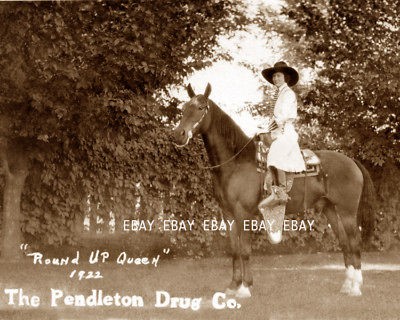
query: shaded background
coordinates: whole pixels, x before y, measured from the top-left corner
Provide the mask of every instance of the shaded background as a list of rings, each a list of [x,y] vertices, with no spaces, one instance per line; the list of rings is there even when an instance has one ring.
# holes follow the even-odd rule
[[[123,234],[121,226],[123,219],[221,219],[221,213],[213,198],[209,172],[199,169],[208,162],[201,142],[194,140],[187,148],[177,149],[171,143],[171,130],[179,118],[182,95],[175,93],[197,72],[223,59],[246,68],[258,80],[261,68],[281,58],[302,72],[303,80],[296,87],[299,103],[301,145],[315,149],[337,150],[362,161],[372,175],[379,201],[371,250],[399,249],[399,149],[399,16],[397,3],[370,1],[299,1],[275,2],[217,1],[153,1],[90,2],[0,3],[0,67],[0,144],[2,163],[2,228],[1,257],[6,260],[20,259],[24,253],[18,248],[21,243],[55,254],[78,248],[97,248],[100,244],[116,251],[126,248],[140,252],[154,252],[168,245],[174,254],[198,257],[225,253],[225,233],[209,233],[199,228],[189,233]],[[334,251],[340,249],[325,219],[310,212],[290,217],[316,220],[314,232],[286,232],[282,246],[271,247],[263,234],[254,235],[253,249],[270,252],[291,252]],[[256,34],[265,42],[265,58],[250,62],[219,44],[240,34],[243,40]],[[245,111],[257,119],[271,114],[270,87],[259,82],[263,89],[259,101],[243,104],[231,114]],[[226,92],[214,90],[211,97],[226,96]]]

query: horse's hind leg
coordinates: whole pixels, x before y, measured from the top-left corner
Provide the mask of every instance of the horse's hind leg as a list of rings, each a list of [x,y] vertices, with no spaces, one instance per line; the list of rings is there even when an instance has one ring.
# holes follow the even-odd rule
[[[346,277],[344,282],[340,291],[344,293],[350,294],[352,288],[354,273],[354,267],[352,266],[351,255],[351,250],[347,235],[342,222],[339,218],[334,205],[330,202],[325,204],[323,211],[326,216],[331,227],[335,234],[339,240],[339,243],[343,253],[344,258],[344,262],[346,269]]]
[[[355,213],[354,215],[350,212],[345,211],[340,215],[343,226],[346,232],[350,249],[350,254],[349,263],[350,265],[348,269],[350,276],[351,274],[352,280],[351,289],[347,293],[353,296],[361,296],[361,287],[363,283],[361,268],[361,234],[358,228]],[[353,271],[351,267],[354,267]]]
[[[360,289],[362,284],[361,261],[360,238],[360,232],[357,226],[355,214],[352,214],[353,210],[347,210],[335,207],[331,202],[325,206],[324,211],[334,232],[338,236],[339,242],[343,252],[346,271],[346,278],[341,288],[341,292],[354,296],[358,296],[362,294]]]

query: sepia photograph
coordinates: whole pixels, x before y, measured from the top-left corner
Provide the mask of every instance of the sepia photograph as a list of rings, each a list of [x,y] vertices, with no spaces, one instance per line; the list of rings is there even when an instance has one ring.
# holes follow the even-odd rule
[[[72,320],[267,319],[276,320],[297,319],[400,319],[400,2],[396,0],[167,0],[0,1],[0,320]]]

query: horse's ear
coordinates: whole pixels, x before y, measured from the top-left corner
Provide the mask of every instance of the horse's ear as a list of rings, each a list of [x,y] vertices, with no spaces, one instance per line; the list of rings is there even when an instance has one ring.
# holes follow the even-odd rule
[[[190,98],[192,98],[196,95],[191,85],[192,84],[188,84],[188,87],[187,85],[186,89]]]
[[[209,82],[206,87],[204,95],[206,99],[207,98],[208,98],[211,92],[211,86]]]

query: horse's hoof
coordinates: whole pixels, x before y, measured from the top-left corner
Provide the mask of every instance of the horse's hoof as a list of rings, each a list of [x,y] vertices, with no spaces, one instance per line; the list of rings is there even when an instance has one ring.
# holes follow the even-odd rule
[[[251,294],[250,289],[242,284],[241,284],[236,293],[236,298],[250,298],[251,296]]]
[[[362,293],[360,289],[358,288],[354,288],[347,294],[350,296],[356,297],[358,296],[362,296]]]
[[[229,296],[235,296],[237,292],[237,290],[229,288],[228,287],[225,291],[225,294]]]
[[[349,296],[360,296],[362,295],[361,291],[361,287],[359,282],[353,281],[353,283],[351,289],[349,293]]]
[[[343,284],[341,288],[340,293],[346,294],[350,294],[350,293],[352,290],[351,285],[351,281],[349,282],[346,280]]]

